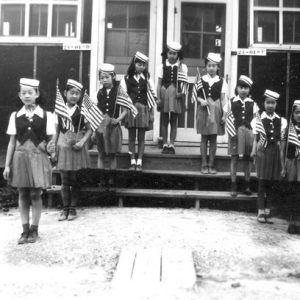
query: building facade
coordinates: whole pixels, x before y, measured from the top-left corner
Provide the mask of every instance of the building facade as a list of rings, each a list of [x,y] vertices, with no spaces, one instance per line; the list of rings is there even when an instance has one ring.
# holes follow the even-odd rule
[[[9,114],[15,109],[19,77],[37,77],[41,82],[41,88],[46,96],[49,107],[54,106],[56,78],[59,78],[61,89],[70,73],[83,83],[92,96],[99,89],[98,66],[104,62],[115,64],[119,79],[124,75],[131,59],[136,51],[141,51],[150,57],[149,72],[156,82],[158,67],[161,63],[161,53],[167,40],[178,40],[183,46],[185,61],[189,69],[189,81],[193,84],[197,70],[204,73],[204,59],[208,52],[220,52],[223,59],[219,73],[227,80],[229,87],[229,96],[233,96],[236,80],[240,74],[248,74],[254,79],[253,97],[259,101],[264,88],[269,88],[280,92],[282,96],[279,107],[280,113],[287,115],[292,102],[300,93],[299,70],[300,52],[300,0],[137,0],[133,1],[101,0],[0,0],[0,93],[1,121],[0,132],[1,140],[7,141],[5,134]],[[195,125],[196,106],[188,99],[186,112],[179,118],[178,141],[187,142],[200,141],[200,136],[196,134]],[[147,140],[156,142],[160,134],[160,116],[156,111],[154,130],[147,134]],[[221,137],[219,142],[226,142],[226,137]]]

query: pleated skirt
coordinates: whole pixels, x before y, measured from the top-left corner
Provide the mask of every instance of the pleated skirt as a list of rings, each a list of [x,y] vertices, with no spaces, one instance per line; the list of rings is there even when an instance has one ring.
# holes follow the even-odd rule
[[[162,86],[161,89],[161,98],[162,104],[161,106],[162,108],[161,112],[165,112],[166,113],[171,112],[179,114],[183,113],[185,109],[185,97],[183,97],[177,98],[177,92],[176,87],[172,84],[167,87]]]
[[[13,156],[12,167],[12,171],[10,183],[11,186],[19,188],[38,188],[45,189],[51,186],[52,182],[52,170],[48,155],[45,149],[45,144],[42,145],[42,143],[36,147],[31,140],[27,140],[24,144],[17,143],[15,151]]]
[[[300,160],[296,158],[292,159],[287,159],[286,161],[287,179],[287,180],[291,182],[294,181],[299,182],[300,180]]]
[[[269,144],[266,149],[259,144],[258,144],[257,148],[256,167],[257,175],[258,179],[267,180],[279,180],[280,178],[281,167],[280,152],[280,143],[272,143],[274,144]]]
[[[81,131],[78,134],[70,131],[64,133],[60,132],[57,144],[57,169],[60,170],[70,171],[74,171],[90,167],[90,160],[88,152],[87,143],[86,143],[81,150],[74,150],[72,147],[84,136],[85,132]]]
[[[208,105],[207,107],[202,107],[198,102],[197,108],[196,121],[196,126],[197,132],[198,134],[209,135],[217,134],[218,135],[224,135],[225,133],[225,128],[224,124],[221,124],[222,114],[221,103],[220,99],[214,100],[208,97],[207,102],[208,100]],[[210,114],[207,108],[208,106]]]
[[[111,122],[111,118],[107,115],[105,115],[103,120],[96,132],[96,142],[98,151],[100,155],[105,154],[113,154],[120,153],[122,148],[122,132],[121,127],[118,123],[118,125],[112,125]]]
[[[228,154],[231,155],[250,155],[252,150],[253,143],[254,137],[251,129],[249,129],[244,126],[240,126],[237,131],[237,135],[233,138],[229,137],[228,142]]]
[[[135,106],[137,109],[138,113],[136,117],[134,118],[131,112],[132,111],[129,111],[125,119],[125,127],[128,128],[146,128],[144,129],[149,130],[153,129],[153,122],[150,122],[150,112],[148,106],[137,102],[136,104],[135,102]]]

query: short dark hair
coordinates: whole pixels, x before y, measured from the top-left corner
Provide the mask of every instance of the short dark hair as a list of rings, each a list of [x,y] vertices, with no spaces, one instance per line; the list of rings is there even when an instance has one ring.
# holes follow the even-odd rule
[[[167,48],[166,46],[161,54],[163,61],[163,62],[167,60],[167,53],[170,51],[168,47]],[[177,52],[178,54],[178,58],[181,62],[184,59],[183,52],[182,48],[181,50]]]

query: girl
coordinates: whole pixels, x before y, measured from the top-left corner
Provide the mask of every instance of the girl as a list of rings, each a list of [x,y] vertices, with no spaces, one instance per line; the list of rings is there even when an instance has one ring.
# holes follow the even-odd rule
[[[121,122],[125,117],[127,112],[124,109],[120,114],[120,105],[116,103],[118,92],[118,85],[116,82],[116,75],[114,71],[114,66],[110,64],[104,64],[100,67],[99,74],[100,82],[102,86],[97,95],[98,103],[97,105],[104,115],[104,119],[96,132],[96,140],[99,153],[98,160],[98,168],[104,169],[105,157],[109,158],[110,169],[116,169],[117,165],[116,154],[120,152],[122,147],[122,139]],[[113,186],[113,179],[112,176],[109,180],[109,184]]]
[[[153,107],[147,97],[148,83],[150,86],[150,90],[154,91],[153,84],[147,69],[148,57],[137,51],[132,60],[127,72],[127,76],[121,81],[121,85],[128,94],[138,111],[136,118],[135,119],[131,112],[126,116],[125,125],[128,129],[129,137],[129,152],[131,159],[131,163],[130,170],[142,171],[142,158],[144,153],[145,143],[145,132],[153,128],[153,120],[154,116],[153,111]],[[136,132],[138,139],[138,160],[135,159],[135,148]],[[156,101],[156,95],[155,94],[152,101]]]
[[[185,96],[182,92],[181,84],[179,84],[178,75],[179,71],[187,78],[188,69],[186,65],[182,63],[183,55],[180,44],[176,42],[169,42],[167,45],[167,49],[162,53],[163,63],[158,71],[157,102],[158,109],[161,113],[161,122],[163,142],[163,147],[162,154],[175,154],[174,144],[176,139],[179,113],[180,114],[184,112]],[[171,127],[170,136],[170,143],[168,146],[168,126],[169,122]]]
[[[214,165],[217,145],[217,135],[224,135],[224,129],[225,115],[223,111],[223,108],[226,104],[227,85],[224,79],[218,76],[218,71],[221,58],[219,54],[213,53],[209,53],[205,61],[205,63],[207,74],[202,77],[201,76],[203,88],[198,90],[198,101],[200,104],[197,108],[197,119],[196,123],[197,129],[197,133],[201,133],[201,142],[200,149],[202,160],[201,172],[204,174],[216,174],[217,172]],[[207,152],[208,140],[209,142],[209,162],[207,166]]]
[[[251,121],[254,137],[253,148],[251,154],[252,157],[256,158],[256,168],[258,180],[258,211],[257,220],[261,223],[271,223],[271,211],[270,213],[271,201],[273,196],[272,191],[274,182],[280,179],[281,172],[284,168],[284,157],[282,149],[283,149],[281,142],[288,122],[275,113],[277,102],[280,96],[278,93],[268,90],[266,90],[264,94],[264,111]]]
[[[291,194],[288,198],[292,200],[291,202],[293,211],[288,228],[288,233],[297,233],[296,219],[300,217],[300,205],[299,198],[300,192],[299,188],[300,174],[300,100],[295,100],[292,107],[292,113],[290,123],[288,129],[286,133],[287,141],[284,142],[283,152],[286,155],[285,168],[282,175],[287,175],[287,179],[290,183],[290,188]]]
[[[45,111],[39,106],[39,81],[34,79],[20,78],[20,84],[19,97],[24,106],[18,111],[11,114],[7,131],[10,137],[3,176],[14,187],[18,187],[19,199],[19,206],[23,230],[20,238],[17,244],[32,243],[36,242],[38,235],[38,227],[41,215],[42,207],[42,201],[41,196],[42,190],[51,186],[51,167],[48,157],[47,150],[50,151],[50,143],[47,143],[55,133],[55,126],[53,114]],[[29,225],[30,203],[32,206],[32,221],[31,226]]]
[[[249,96],[253,82],[248,76],[241,75],[237,83],[236,92],[236,97],[232,98],[228,104],[229,107],[226,121],[227,125],[227,130],[229,134],[229,145],[228,149],[231,156],[231,163],[230,167],[231,171],[231,194],[233,197],[237,196],[237,187],[236,182],[237,164],[239,155],[243,155],[245,180],[246,183],[244,192],[248,195],[251,195],[250,184],[250,156],[253,144],[253,135],[251,126],[251,122],[258,110],[258,106]],[[228,127],[233,126],[234,130],[234,134],[230,134]],[[228,124],[232,121],[233,124]]]
[[[82,95],[82,84],[72,79],[68,79],[64,93],[66,100],[66,106],[68,114],[71,118],[74,131],[67,130],[64,125],[64,120],[58,114],[57,123],[57,168],[60,172],[62,185],[61,189],[61,193],[63,205],[63,210],[62,210],[58,220],[61,221],[67,220],[72,221],[77,217],[76,207],[79,197],[79,187],[76,181],[76,171],[84,168],[88,168],[90,164],[87,143],[92,133],[91,129],[81,112],[80,108],[78,105]]]

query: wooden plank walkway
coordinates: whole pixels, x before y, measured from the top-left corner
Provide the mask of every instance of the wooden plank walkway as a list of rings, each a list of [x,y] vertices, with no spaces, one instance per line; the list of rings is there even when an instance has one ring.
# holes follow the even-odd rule
[[[196,279],[195,271],[191,251],[184,249],[158,248],[126,248],[122,250],[117,267],[111,285],[112,289],[126,289],[129,287],[131,289],[144,287],[148,289],[152,287],[157,288],[163,286],[176,289],[190,289],[194,286]]]

